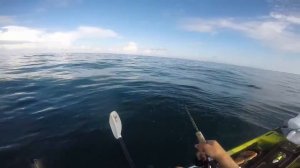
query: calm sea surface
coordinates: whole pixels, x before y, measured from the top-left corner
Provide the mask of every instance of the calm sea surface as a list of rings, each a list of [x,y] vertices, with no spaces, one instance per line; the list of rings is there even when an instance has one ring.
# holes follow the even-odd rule
[[[119,144],[114,138],[110,129],[108,121],[109,113],[114,110],[118,111],[123,123],[123,136],[132,157],[138,167],[173,167],[180,164],[187,165],[193,161],[195,151],[193,146],[196,141],[193,128],[184,110],[184,105],[188,106],[198,125],[208,139],[217,139],[227,150],[270,129],[280,126],[286,120],[300,113],[300,75],[260,70],[220,64],[176,59],[123,55],[101,54],[48,54],[46,55],[13,55],[0,57],[0,168],[17,167],[28,168],[31,158],[41,158],[46,168],[109,167],[127,167],[127,163],[124,157]]]

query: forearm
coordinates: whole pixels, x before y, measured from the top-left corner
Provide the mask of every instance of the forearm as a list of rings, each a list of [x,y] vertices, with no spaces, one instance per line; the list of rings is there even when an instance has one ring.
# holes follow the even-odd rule
[[[229,154],[225,153],[227,154],[225,154],[222,156],[218,158],[216,158],[216,160],[219,164],[221,168],[239,168],[239,167],[234,161]]]

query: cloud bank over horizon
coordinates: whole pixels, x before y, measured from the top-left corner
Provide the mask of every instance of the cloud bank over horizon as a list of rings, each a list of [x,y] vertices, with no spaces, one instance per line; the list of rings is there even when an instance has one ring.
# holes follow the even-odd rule
[[[221,33],[226,30],[235,31],[243,34],[248,37],[252,38],[261,42],[263,45],[271,47],[277,50],[281,50],[287,52],[300,53],[300,35],[299,31],[300,25],[300,16],[285,15],[277,13],[272,13],[268,16],[264,16],[253,19],[220,18],[214,19],[206,19],[198,18],[186,19],[182,25],[183,29],[190,31],[198,32],[203,33]]]
[[[25,50],[27,49],[41,51],[47,49],[54,50],[58,49],[67,50],[74,49],[75,45],[73,44],[77,41],[81,39],[98,39],[113,38],[117,38],[118,34],[112,30],[98,27],[84,26],[80,26],[74,30],[61,32],[49,32],[45,30],[41,29],[19,26],[5,26],[0,28],[0,48],[10,50],[8,49],[15,50],[19,50],[17,49]]]
[[[88,52],[93,53],[106,52],[124,54],[140,54],[145,55],[149,54],[158,55],[160,54],[162,50],[160,50],[149,48],[140,48],[136,42],[132,41],[124,42],[120,45],[116,45],[108,47],[104,47],[98,42],[102,40],[104,42],[108,39],[122,39],[122,37],[116,32],[110,29],[103,28],[99,27],[87,26],[80,26],[72,30],[68,31],[56,31],[52,32],[45,29],[28,27],[20,26],[4,26],[0,28],[0,52],[10,51],[31,52],[37,53],[42,52]]]

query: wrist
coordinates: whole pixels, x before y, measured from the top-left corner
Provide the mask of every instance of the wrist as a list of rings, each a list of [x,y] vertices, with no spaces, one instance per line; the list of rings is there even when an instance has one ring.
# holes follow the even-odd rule
[[[224,167],[225,168],[239,168],[239,167],[234,161],[229,154],[225,152],[226,153],[224,153],[217,158],[215,160],[220,164],[222,168]]]

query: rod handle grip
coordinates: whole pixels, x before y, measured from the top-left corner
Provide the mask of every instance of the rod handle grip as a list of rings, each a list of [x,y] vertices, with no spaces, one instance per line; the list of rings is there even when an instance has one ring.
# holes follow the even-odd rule
[[[199,143],[206,143],[206,141],[203,135],[200,131],[198,131],[195,133]]]

